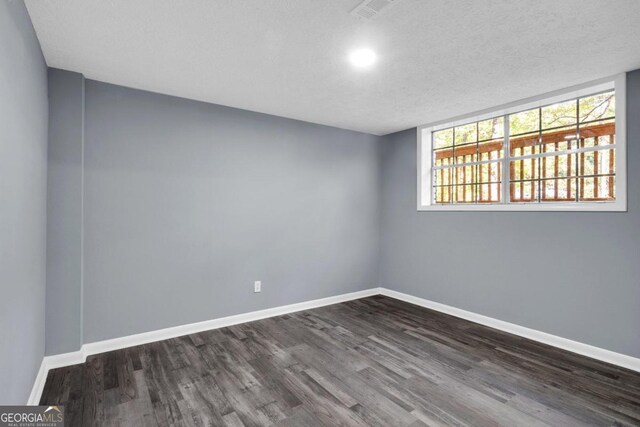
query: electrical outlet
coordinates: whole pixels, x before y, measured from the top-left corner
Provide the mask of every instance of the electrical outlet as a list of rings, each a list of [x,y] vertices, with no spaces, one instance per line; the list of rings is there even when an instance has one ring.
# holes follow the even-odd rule
[[[254,284],[254,293],[258,293],[261,292],[261,281],[255,281]]]

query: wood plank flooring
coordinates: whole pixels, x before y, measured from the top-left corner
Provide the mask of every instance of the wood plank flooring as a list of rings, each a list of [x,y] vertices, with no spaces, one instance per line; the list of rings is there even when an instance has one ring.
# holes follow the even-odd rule
[[[640,425],[640,374],[443,314],[385,297],[377,296],[101,354],[88,357],[86,363],[50,371],[40,404],[64,404],[68,426],[243,426],[275,425],[280,426],[426,426],[515,426]]]

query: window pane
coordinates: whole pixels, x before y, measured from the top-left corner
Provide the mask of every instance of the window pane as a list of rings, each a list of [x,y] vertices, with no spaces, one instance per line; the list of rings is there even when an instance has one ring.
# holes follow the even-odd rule
[[[475,165],[467,165],[458,167],[442,169],[434,171],[434,194],[436,203],[475,203],[477,199],[478,186],[476,184],[479,171],[479,166]],[[499,200],[499,196],[493,193],[493,189],[490,189],[493,200]],[[497,163],[491,166],[497,171],[500,165]],[[488,178],[487,172],[485,174]]]
[[[559,178],[572,177],[576,176],[576,154],[565,154],[567,155],[551,156],[545,157],[539,160],[541,162],[540,166],[540,170],[542,178]]]
[[[540,148],[542,153],[549,152],[570,150],[578,148],[578,130],[576,126],[572,126],[551,130],[546,130],[542,132],[541,139],[542,143]]]
[[[480,203],[497,203],[501,201],[501,183],[488,183],[484,184],[479,184],[478,187],[477,201]]]
[[[572,100],[543,107],[541,108],[541,114],[542,129],[546,129],[560,127],[575,124],[577,121],[577,100]]]
[[[576,199],[576,178],[567,178],[565,179],[547,179],[542,181],[542,187],[541,202],[574,202]]]
[[[476,199],[476,191],[477,185],[459,185],[454,188],[456,188],[455,195],[455,199],[456,203],[475,203]]]
[[[455,143],[456,145],[460,144],[464,144],[477,141],[477,123],[475,122],[473,123],[456,127],[455,130]]]
[[[478,143],[478,160],[482,161],[491,160],[495,160],[500,159],[504,157],[503,145],[504,143],[503,139],[496,140],[491,140]]]
[[[581,176],[608,174],[615,174],[615,150],[600,150],[596,151],[586,152],[578,154],[578,169],[579,167],[578,175]]]
[[[566,154],[568,155],[553,156],[549,156],[538,159],[539,165],[540,167],[539,172],[542,179],[549,178],[557,178],[576,177],[576,154]]]
[[[588,152],[579,154],[579,176],[590,175],[594,175],[597,165],[595,164],[598,160],[599,156],[597,152]]]
[[[579,178],[579,200],[584,201],[610,201],[615,200],[615,176],[596,176],[594,177]]]
[[[510,182],[510,198],[512,202],[524,203],[534,202],[538,202],[538,185],[539,181],[530,181]]]
[[[449,185],[453,183],[453,168],[447,168],[441,169],[434,170],[433,185],[438,186]]]
[[[441,130],[439,131],[433,132],[433,148],[435,149],[452,146],[453,144],[453,127],[448,129]]]
[[[597,163],[595,166],[595,173],[599,175],[615,174],[616,170],[615,165],[615,149],[609,150],[602,150],[598,151],[597,159]]]
[[[579,99],[580,122],[585,122],[607,118],[615,117],[615,99],[614,92],[613,91]]]
[[[604,93],[560,102],[507,115],[496,117],[432,132],[433,166],[438,167],[432,171],[433,197],[436,203],[499,203],[502,198],[501,183],[507,179],[510,200],[516,203],[607,201],[615,200],[616,149],[615,145],[615,103],[614,90]],[[505,159],[505,138],[508,142],[509,152],[508,169]],[[504,126],[508,117],[509,124],[506,136]]]
[[[475,162],[477,159],[477,143],[473,142],[475,143],[460,145],[456,145],[454,148],[454,153],[457,165],[459,164],[471,162]]]
[[[477,193],[477,200],[479,203],[500,202],[502,199],[501,194],[502,162],[492,162],[490,163],[482,164],[477,166],[477,182],[479,183]]]
[[[481,141],[503,138],[504,136],[504,117],[497,117],[495,118],[486,120],[478,122],[478,140]]]
[[[445,148],[434,151],[434,166],[444,166],[448,165],[453,164],[453,147]]]
[[[540,130],[540,109],[536,108],[536,109],[529,110],[509,115],[509,130],[511,136],[517,135]]]
[[[531,159],[516,160],[510,161],[510,180],[513,181],[530,180],[539,178],[539,163],[540,159],[534,158],[529,158]]]
[[[529,155],[536,154],[540,152],[539,141],[540,143],[540,136],[538,132],[533,133],[512,138],[510,138],[510,156],[512,157]]]
[[[580,146],[588,147],[592,147],[596,145],[607,145],[615,143],[615,120],[608,120],[604,121],[599,121],[580,126],[580,137],[584,140],[584,144]]]
[[[451,196],[450,187],[446,186],[441,186],[443,187],[436,187],[435,190],[436,203],[451,203],[452,201]]]
[[[478,183],[486,183],[501,182],[502,162],[493,162],[491,163],[481,164],[477,166],[478,170]]]
[[[454,175],[455,179],[454,183],[459,185],[468,184],[472,184],[476,182],[476,170],[477,166],[471,165],[466,166],[454,168]]]

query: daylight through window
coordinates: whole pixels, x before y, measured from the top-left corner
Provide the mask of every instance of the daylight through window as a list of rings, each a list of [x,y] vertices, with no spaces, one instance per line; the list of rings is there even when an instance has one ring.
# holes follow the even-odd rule
[[[614,88],[524,110],[517,110],[479,120],[423,129],[421,147],[422,205],[431,205],[577,204],[615,202],[617,185],[616,94]]]

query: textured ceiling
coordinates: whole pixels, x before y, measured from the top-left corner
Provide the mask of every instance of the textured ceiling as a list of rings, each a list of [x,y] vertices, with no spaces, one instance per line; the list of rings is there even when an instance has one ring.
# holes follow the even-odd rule
[[[80,72],[91,79],[349,129],[384,134],[486,108],[640,67],[640,0],[401,0],[371,21],[361,20],[348,14],[360,2],[356,0],[26,0],[27,5],[49,66]],[[368,46],[378,53],[379,62],[368,70],[353,69],[346,59],[351,49]]]

